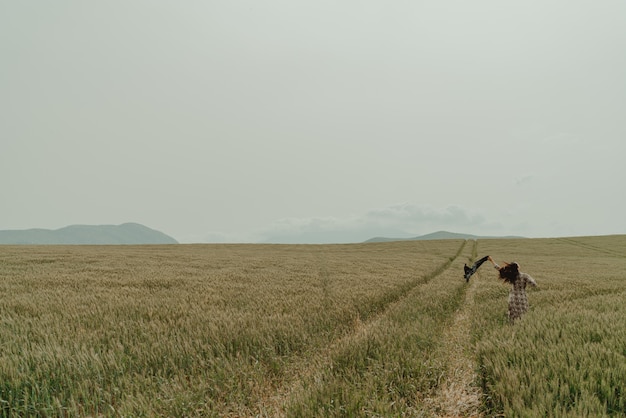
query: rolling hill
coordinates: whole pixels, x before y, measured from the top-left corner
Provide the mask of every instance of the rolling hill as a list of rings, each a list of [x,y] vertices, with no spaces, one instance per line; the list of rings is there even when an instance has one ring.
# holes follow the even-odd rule
[[[175,239],[161,232],[149,228],[143,225],[135,223],[126,223],[119,225],[73,225],[55,230],[43,229],[11,230],[0,230],[0,244],[25,245],[109,245],[174,244],[178,243]]]
[[[364,241],[368,243],[373,242],[384,242],[403,241],[426,240],[435,240],[458,239],[484,239],[507,238],[522,238],[524,237],[514,236],[499,237],[489,236],[478,236],[470,234],[466,234],[450,232],[446,231],[439,231],[420,236],[409,238],[395,238],[377,237]]]

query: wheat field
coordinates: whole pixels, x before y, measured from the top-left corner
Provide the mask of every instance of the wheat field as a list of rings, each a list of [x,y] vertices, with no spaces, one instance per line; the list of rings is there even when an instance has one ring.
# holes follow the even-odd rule
[[[298,416],[626,416],[626,235],[553,239],[417,241],[336,245],[25,246],[0,246],[0,410],[3,416],[193,416]],[[516,261],[537,280],[540,288],[529,290],[530,311],[513,326],[506,319],[508,288],[487,263],[466,283],[462,276],[463,265],[489,253],[499,262]]]

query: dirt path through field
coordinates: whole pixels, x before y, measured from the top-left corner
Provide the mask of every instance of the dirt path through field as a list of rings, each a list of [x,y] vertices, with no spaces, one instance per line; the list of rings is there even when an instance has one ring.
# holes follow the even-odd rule
[[[463,243],[455,255],[428,275],[424,276],[423,280],[416,284],[395,300],[391,302],[382,310],[365,321],[357,321],[350,333],[334,341],[310,358],[294,366],[298,370],[296,374],[299,378],[292,382],[278,388],[276,392],[265,399],[259,407],[260,413],[257,415],[264,416],[281,417],[286,416],[285,408],[290,400],[295,400],[307,390],[306,386],[314,385],[320,382],[333,361],[333,354],[338,352],[341,347],[351,344],[357,344],[368,337],[369,333],[377,327],[386,314],[403,301],[412,290],[419,286],[427,283],[447,270],[453,262],[459,258],[467,243]]]
[[[455,315],[451,326],[444,332],[441,350],[447,358],[449,366],[446,374],[443,379],[442,383],[435,396],[426,400],[429,407],[437,417],[480,417],[481,398],[482,394],[480,389],[476,384],[475,362],[471,350],[471,321],[470,312],[474,302],[474,298],[480,277],[480,270],[471,278],[467,288],[464,301]],[[476,248],[476,242],[474,248],[474,257]]]

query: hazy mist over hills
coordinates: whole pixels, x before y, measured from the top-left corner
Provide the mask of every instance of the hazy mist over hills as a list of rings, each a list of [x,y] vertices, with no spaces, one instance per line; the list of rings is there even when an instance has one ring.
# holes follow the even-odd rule
[[[428,234],[414,237],[410,238],[398,238],[376,237],[368,240],[365,242],[382,242],[403,241],[426,240],[434,240],[457,239],[485,239],[508,238],[525,238],[518,236],[505,236],[501,237],[491,236],[478,236],[470,234],[457,233],[445,231],[438,231]]]
[[[175,239],[161,232],[149,228],[143,225],[135,223],[125,223],[120,225],[73,225],[55,230],[41,229],[13,230],[6,230],[0,231],[0,244],[29,245],[109,245],[132,244],[136,245],[147,244],[178,244]]]
[[[38,228],[19,230],[0,230],[0,244],[11,245],[137,245],[160,244],[178,244],[177,240],[170,236],[158,231],[137,223],[125,223],[120,225],[72,225],[54,230]],[[379,236],[367,239],[362,238],[368,230],[358,230],[349,232],[338,230],[303,231],[296,235],[277,235],[265,240],[258,241],[262,243],[289,244],[320,244],[343,243],[378,242],[426,240],[461,239],[518,238],[524,238],[517,236],[498,237],[494,236],[483,236],[445,231],[440,231],[418,236],[408,236],[404,233],[390,229],[391,237]]]

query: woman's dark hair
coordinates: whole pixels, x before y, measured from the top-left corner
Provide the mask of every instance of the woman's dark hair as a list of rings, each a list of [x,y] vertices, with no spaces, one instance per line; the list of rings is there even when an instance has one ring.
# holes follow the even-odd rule
[[[499,270],[499,274],[500,278],[506,282],[511,283],[515,283],[519,275],[519,265],[514,262],[512,263],[507,263]]]

